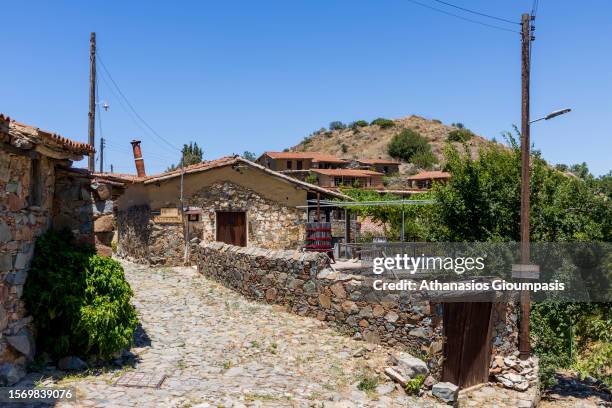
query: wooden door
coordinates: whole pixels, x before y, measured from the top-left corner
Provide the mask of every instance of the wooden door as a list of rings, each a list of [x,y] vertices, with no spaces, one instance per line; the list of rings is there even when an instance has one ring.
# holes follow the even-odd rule
[[[442,380],[450,382],[463,388],[488,381],[489,366],[491,357],[490,340],[490,324],[492,304],[487,302],[472,302],[468,303],[444,303],[443,324],[445,340],[444,353],[445,357],[442,376]]]
[[[247,242],[246,217],[246,213],[241,211],[218,211],[216,214],[216,240],[222,242],[233,245],[246,247]]]

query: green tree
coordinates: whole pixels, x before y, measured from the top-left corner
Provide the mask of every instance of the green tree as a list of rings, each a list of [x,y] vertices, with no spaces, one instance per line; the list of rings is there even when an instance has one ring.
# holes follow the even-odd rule
[[[381,129],[385,129],[390,128],[395,126],[395,122],[392,120],[384,118],[376,118],[369,124],[374,125],[378,125]]]
[[[329,125],[329,129],[333,131],[334,130],[338,130],[345,129],[346,127],[346,126],[343,122],[339,121],[332,121]]]
[[[248,151],[244,151],[243,155],[241,156],[245,159],[253,162],[257,160],[255,153]]]
[[[410,129],[406,129],[394,136],[387,146],[388,152],[392,157],[409,162],[413,162],[416,157],[418,163],[414,163],[421,168],[428,168],[437,161],[431,150],[431,146],[428,140],[415,131]]]
[[[185,143],[181,151],[181,157],[177,165],[172,165],[168,167],[166,171],[172,171],[184,166],[184,167],[202,162],[203,158],[203,151],[197,144],[197,142],[191,142],[187,145]]]

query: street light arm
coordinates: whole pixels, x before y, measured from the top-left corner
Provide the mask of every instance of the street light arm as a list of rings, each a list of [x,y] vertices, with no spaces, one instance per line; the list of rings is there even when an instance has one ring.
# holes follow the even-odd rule
[[[571,112],[572,108],[567,108],[555,111],[554,111],[547,115],[543,117],[533,120],[529,122],[530,124],[543,120],[549,120],[555,117]]]

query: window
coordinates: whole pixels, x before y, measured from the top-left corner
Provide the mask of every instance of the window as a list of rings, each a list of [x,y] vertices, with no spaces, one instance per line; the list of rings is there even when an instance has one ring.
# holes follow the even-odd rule
[[[199,218],[200,214],[195,213],[192,213],[188,214],[188,221],[193,222],[199,222]]]
[[[340,177],[334,177],[334,186],[341,186],[342,184],[342,178]]]
[[[291,160],[287,160],[286,164],[286,168],[290,170],[292,169],[292,162]]]
[[[296,164],[296,169],[298,170],[302,170],[303,166],[303,164],[302,160],[298,160]]]
[[[40,159],[32,159],[31,162],[30,187],[29,202],[29,206],[41,206],[41,201],[42,191],[40,169]]]

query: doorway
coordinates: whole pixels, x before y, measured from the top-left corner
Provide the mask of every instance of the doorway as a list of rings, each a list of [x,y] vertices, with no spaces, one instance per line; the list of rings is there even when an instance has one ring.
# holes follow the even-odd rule
[[[216,240],[222,242],[232,245],[246,247],[247,243],[247,233],[246,212],[242,211],[216,211]]]
[[[492,306],[491,302],[467,302],[463,303],[443,303],[443,326],[445,339],[444,350],[445,357],[442,375],[442,381],[450,382],[463,388],[488,381],[491,355],[491,333],[490,326]]]

